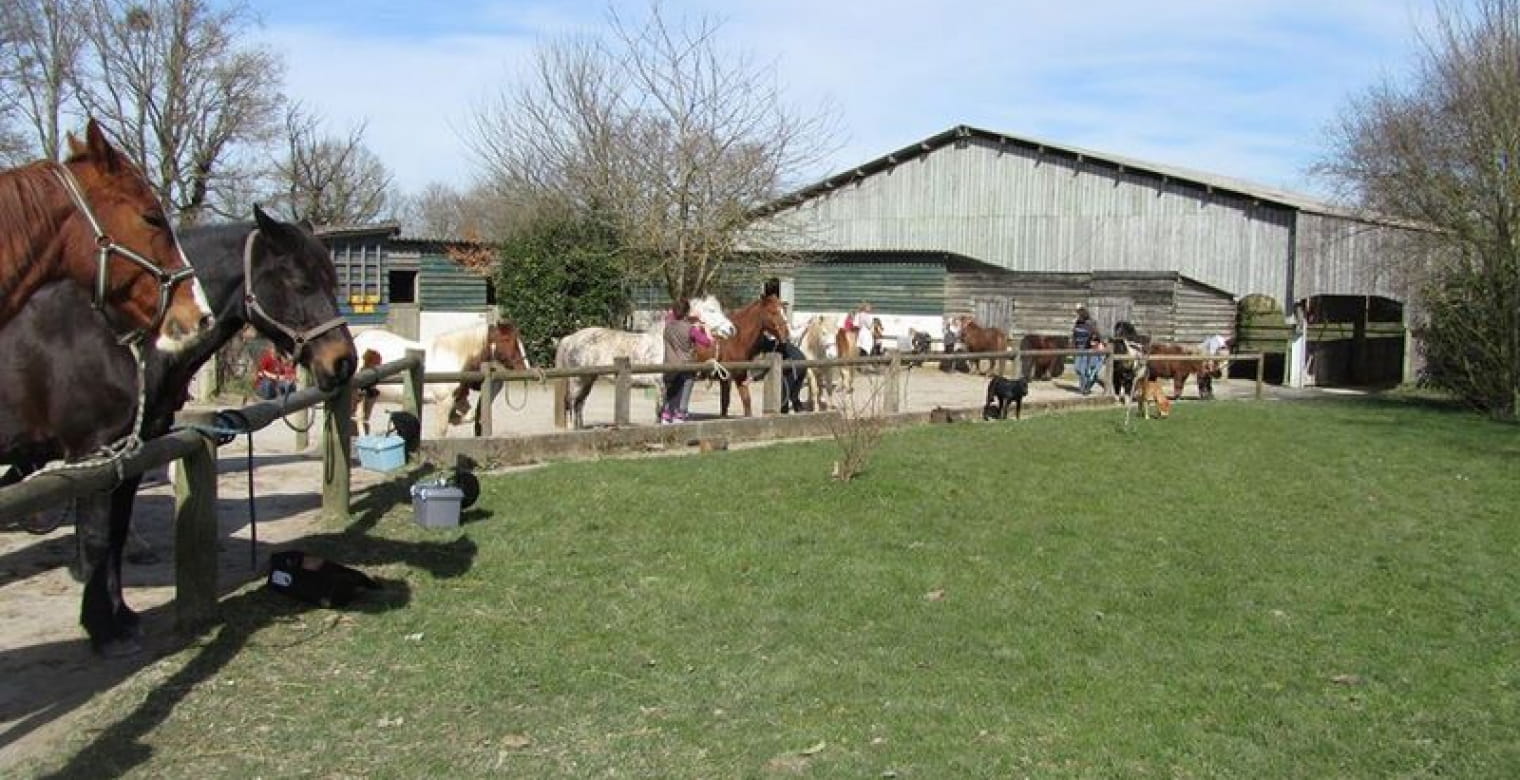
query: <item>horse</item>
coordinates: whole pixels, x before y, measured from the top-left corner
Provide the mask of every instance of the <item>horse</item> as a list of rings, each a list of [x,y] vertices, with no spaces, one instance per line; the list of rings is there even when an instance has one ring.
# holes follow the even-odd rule
[[[555,368],[580,368],[612,365],[617,358],[626,356],[633,365],[658,365],[664,362],[664,331],[667,320],[659,318],[640,333],[597,327],[584,328],[564,337],[556,345]],[[716,297],[709,295],[690,301],[691,309],[714,335],[733,334],[733,326]],[[565,398],[565,406],[576,430],[584,427],[583,412],[586,401],[598,377],[593,375],[570,378]],[[659,374],[634,374],[634,383],[642,387],[659,383]]]
[[[174,352],[186,348],[192,338],[211,326],[212,311],[161,205],[139,168],[108,141],[94,119],[88,123],[83,143],[69,134],[70,154],[63,163],[40,161],[0,172],[0,326],[14,319],[31,296],[49,282],[69,279],[93,295],[90,305],[103,312],[121,340],[134,342],[152,336],[159,351]]]
[[[1064,372],[1066,358],[1062,355],[1026,355],[1021,356],[1021,371],[1023,376],[1030,381],[1059,378]],[[1048,350],[1062,350],[1070,348],[1070,336],[1035,334],[1026,334],[1020,341],[1019,348],[1021,352]]]
[[[1008,348],[1007,337],[1003,330],[993,327],[984,327],[978,324],[973,317],[967,315],[960,318],[960,339],[967,352],[1005,352]],[[981,360],[973,361],[973,370],[986,375],[1002,374],[1003,358],[989,359],[989,369],[985,372],[981,372]]]
[[[800,397],[802,388],[807,385],[809,368],[797,366],[784,366],[781,370],[782,388],[782,395],[780,403],[780,413],[803,412],[803,405]],[[778,352],[784,361],[800,361],[808,359],[806,354],[790,340],[778,340],[767,338],[762,340],[762,353]]]
[[[1151,345],[1147,357],[1147,365],[1148,375],[1153,379],[1171,378],[1173,382],[1173,391],[1170,396],[1172,401],[1181,398],[1188,377],[1196,374],[1201,398],[1207,399],[1212,397],[1212,382],[1216,369],[1212,361],[1166,359],[1170,356],[1187,356],[1204,354],[1198,346],[1164,343]]]
[[[832,358],[824,335],[838,330],[835,320],[831,316],[819,315],[810,318],[802,331],[798,340],[798,346],[806,359],[814,361]],[[833,402],[833,393],[835,389],[834,368],[829,366],[808,368],[807,381],[812,408],[817,411],[826,410]]]
[[[91,296],[72,282],[55,282],[40,290],[1,331],[0,335],[0,460],[24,471],[53,458],[73,459],[95,452],[106,443],[136,436],[147,439],[168,433],[197,370],[248,324],[311,370],[318,387],[329,390],[350,379],[356,363],[352,341],[336,304],[337,277],[329,253],[307,227],[276,221],[255,207],[253,222],[187,229],[182,236],[184,245],[199,261],[198,274],[215,317],[213,329],[177,353],[145,348],[140,362],[119,339],[107,316],[91,309]],[[84,586],[80,619],[95,649],[109,656],[137,651],[138,618],[121,597],[121,562],[140,476],[125,479],[114,491],[77,500],[75,517]],[[25,396],[24,386],[42,389],[43,403]]]
[[[1124,404],[1135,398],[1137,371],[1137,360],[1118,359],[1122,356],[1134,356],[1143,358],[1147,339],[1143,339],[1132,324],[1127,321],[1120,321],[1115,324],[1113,333],[1109,341],[1110,352],[1114,357],[1112,364],[1112,390],[1116,398]]]
[[[727,337],[719,336],[712,347],[698,347],[694,354],[697,362],[716,360],[720,363],[748,362],[754,359],[763,347],[763,336],[767,335],[780,342],[789,340],[790,332],[786,314],[779,296],[767,295],[727,315],[733,326],[733,334]],[[737,384],[745,416],[752,416],[752,403],[748,385],[748,371],[731,373],[720,377],[720,415],[727,418],[731,399],[731,385]]]
[[[526,370],[528,366],[519,330],[514,323],[479,323],[441,333],[426,345],[380,328],[369,328],[353,338],[363,368],[369,368],[404,358],[408,350],[424,351],[425,370],[430,373],[472,372],[480,370],[484,362],[495,361],[515,370]],[[480,389],[481,382],[438,383],[430,382],[423,386],[424,403],[431,401],[438,410],[435,421],[438,438],[445,436],[450,425],[463,423],[471,411],[470,392]],[[359,413],[360,426],[365,434],[370,433],[370,421],[375,403],[381,400],[396,403],[403,401],[401,385],[381,384],[355,395],[354,404]],[[481,403],[491,403],[500,385],[495,385],[491,398],[482,398]]]

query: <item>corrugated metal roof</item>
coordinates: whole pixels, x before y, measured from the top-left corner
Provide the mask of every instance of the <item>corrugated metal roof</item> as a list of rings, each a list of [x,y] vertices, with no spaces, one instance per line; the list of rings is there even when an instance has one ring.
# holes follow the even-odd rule
[[[1367,217],[1308,196],[1226,177],[1028,137],[994,132],[962,124],[789,194],[757,210],[755,216],[762,216],[780,211],[863,178],[889,170],[897,165],[963,139],[975,137],[994,143],[1014,145],[1093,164],[1111,166],[1116,172],[1153,176],[1167,183],[1194,186],[1206,192],[1218,191],[1310,212],[1363,220]]]

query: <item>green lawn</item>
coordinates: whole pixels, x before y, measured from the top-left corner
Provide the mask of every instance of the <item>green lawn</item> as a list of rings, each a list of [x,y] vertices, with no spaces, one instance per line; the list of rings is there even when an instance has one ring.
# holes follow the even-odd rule
[[[386,594],[358,612],[304,611],[256,589],[229,598],[222,630],[91,704],[114,714],[51,767],[86,776],[110,767],[143,776],[560,776],[729,777],[800,773],[838,777],[1095,776],[1383,777],[1392,775],[1517,776],[1520,754],[1520,429],[1438,408],[1383,401],[1181,404],[1172,419],[1123,429],[1119,411],[1043,416],[1016,423],[939,425],[887,434],[864,475],[844,485],[828,478],[835,445],[824,441],[686,457],[566,464],[486,479],[482,507],[459,532],[422,531],[378,492],[361,503],[365,517],[309,545],[386,579]]]

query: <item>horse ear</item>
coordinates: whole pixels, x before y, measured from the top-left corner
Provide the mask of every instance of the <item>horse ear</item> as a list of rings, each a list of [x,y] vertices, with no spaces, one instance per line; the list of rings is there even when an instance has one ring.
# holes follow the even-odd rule
[[[263,210],[259,205],[255,204],[254,209],[255,221],[260,232],[275,246],[284,249],[291,247],[298,238],[299,229],[295,226],[276,219]]]
[[[120,166],[120,157],[116,149],[111,144],[96,120],[92,117],[87,121],[85,149],[88,155],[108,170],[115,172]]]

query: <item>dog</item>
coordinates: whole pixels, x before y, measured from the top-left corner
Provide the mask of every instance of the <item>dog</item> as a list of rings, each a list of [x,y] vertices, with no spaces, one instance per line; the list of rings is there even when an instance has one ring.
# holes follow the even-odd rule
[[[1150,419],[1151,415],[1151,407],[1154,402],[1158,418],[1164,419],[1170,416],[1172,401],[1166,393],[1161,382],[1157,379],[1148,376],[1137,380],[1139,393],[1136,400],[1141,409],[1143,418]]]
[[[983,413],[983,420],[1007,419],[1010,401],[1014,407],[1014,416],[1016,420],[1021,418],[1022,401],[1028,395],[1028,382],[1023,378],[1011,379],[995,374],[989,381],[987,391],[987,398]]]

